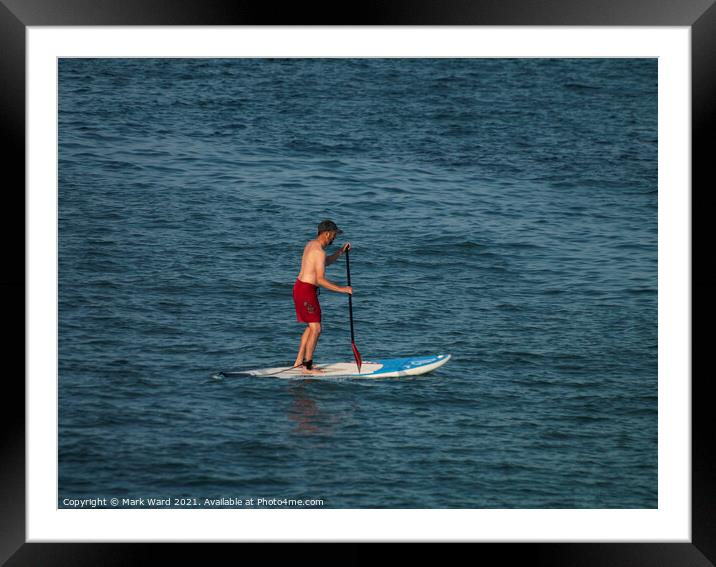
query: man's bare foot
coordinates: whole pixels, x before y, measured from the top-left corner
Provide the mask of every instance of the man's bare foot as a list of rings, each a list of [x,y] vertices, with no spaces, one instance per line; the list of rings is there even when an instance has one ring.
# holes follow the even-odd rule
[[[317,375],[321,374],[325,374],[325,371],[317,368],[307,369],[308,368],[303,368],[303,374]]]

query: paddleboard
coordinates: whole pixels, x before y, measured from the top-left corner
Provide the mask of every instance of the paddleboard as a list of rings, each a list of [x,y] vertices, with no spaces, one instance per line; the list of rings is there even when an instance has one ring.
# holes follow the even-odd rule
[[[246,375],[260,377],[272,377],[288,379],[302,378],[307,379],[336,378],[390,378],[421,375],[432,371],[446,364],[451,358],[450,354],[386,359],[377,359],[373,361],[363,361],[359,372],[356,362],[343,362],[314,365],[314,368],[324,371],[320,374],[305,374],[302,368],[280,367],[250,370],[239,372],[220,372],[215,376],[219,378],[234,375]]]

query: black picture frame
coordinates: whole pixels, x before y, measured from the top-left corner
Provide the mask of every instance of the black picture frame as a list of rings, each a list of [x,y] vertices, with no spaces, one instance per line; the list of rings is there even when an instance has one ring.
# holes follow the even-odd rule
[[[463,0],[379,2],[372,0],[358,3],[350,10],[338,6],[336,12],[302,2],[279,8],[273,4],[222,0],[0,0],[0,119],[5,139],[3,161],[5,176],[3,242],[16,243],[18,230],[25,234],[25,159],[25,39],[28,26],[185,25],[348,25],[673,26],[691,27],[692,81],[692,186],[708,192],[710,171],[709,139],[713,137],[716,108],[716,7],[713,0],[607,0],[599,3],[582,0],[496,0],[468,2]],[[692,534],[691,543],[479,543],[471,557],[499,557],[500,563],[520,562],[534,565],[623,566],[643,565],[706,566],[716,564],[716,466],[714,460],[714,422],[711,418],[708,376],[692,372]],[[4,378],[0,456],[0,560],[6,565],[125,565],[154,564],[175,555],[185,561],[209,562],[227,552],[225,545],[149,543],[25,543],[25,388],[19,372],[7,372]],[[8,245],[3,258],[5,264],[0,281],[8,330],[3,341],[8,360],[17,360],[25,345],[25,249]],[[321,554],[290,543],[271,551],[273,561],[285,557],[291,560],[310,552],[312,562],[321,557],[350,564],[364,563],[376,556],[377,544],[350,543],[321,549]],[[465,552],[437,546],[436,557],[445,562],[446,554]],[[699,320],[711,315],[708,307],[699,309]],[[6,220],[16,218],[19,228]],[[24,376],[25,358],[19,365]],[[703,241],[691,238],[694,246]],[[420,547],[421,559],[427,551]]]

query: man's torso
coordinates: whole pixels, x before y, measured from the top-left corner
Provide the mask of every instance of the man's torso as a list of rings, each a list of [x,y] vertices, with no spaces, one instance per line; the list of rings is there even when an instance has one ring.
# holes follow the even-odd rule
[[[325,267],[325,252],[320,243],[316,240],[310,240],[304,248],[301,265],[301,269],[297,279],[313,285],[318,285],[317,280],[317,275],[319,266]]]

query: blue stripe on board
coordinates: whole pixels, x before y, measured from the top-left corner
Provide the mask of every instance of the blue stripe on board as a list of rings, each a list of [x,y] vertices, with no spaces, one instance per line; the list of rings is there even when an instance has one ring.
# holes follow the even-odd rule
[[[391,372],[405,371],[411,369],[423,366],[437,362],[446,356],[444,355],[420,357],[409,357],[390,359],[378,360],[372,361],[372,362],[384,365],[381,369],[370,374],[372,375],[383,374]]]

